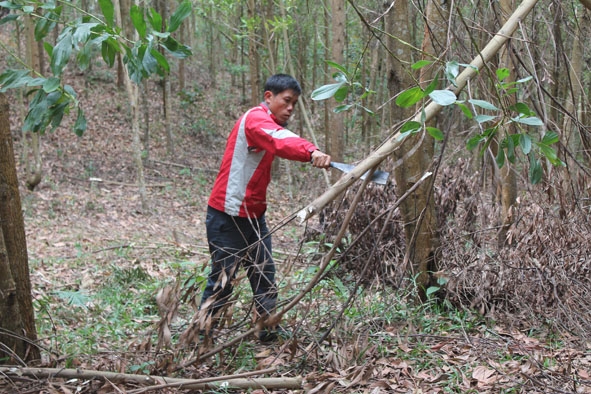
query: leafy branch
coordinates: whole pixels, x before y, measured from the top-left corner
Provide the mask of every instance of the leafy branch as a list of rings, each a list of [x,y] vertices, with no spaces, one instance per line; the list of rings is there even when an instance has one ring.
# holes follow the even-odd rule
[[[32,88],[27,92],[27,96],[33,95],[23,127],[24,131],[44,133],[49,126],[51,132],[59,126],[64,115],[73,109],[77,109],[77,119],[74,126],[74,132],[80,136],[86,131],[86,120],[72,87],[62,83],[62,74],[75,54],[78,67],[83,70],[87,68],[93,56],[94,50],[100,48],[101,57],[108,66],[112,67],[118,54],[123,54],[123,61],[133,82],[137,84],[154,74],[164,75],[170,71],[168,60],[158,49],[161,48],[174,57],[183,59],[191,55],[190,48],[178,42],[172,35],[192,12],[191,0],[182,1],[164,25],[162,16],[153,8],[135,5],[130,10],[131,22],[139,37],[137,42],[121,35],[122,28],[115,24],[115,10],[112,0],[98,0],[102,18],[91,14],[68,2],[60,0],[47,2],[7,0],[0,2],[0,7],[8,8],[12,13],[0,19],[0,25],[17,21],[21,18],[28,17],[36,19],[34,31],[35,41],[43,41],[43,47],[49,57],[52,76],[45,77],[28,66],[23,69],[10,69],[0,74],[0,92],[18,88]],[[74,21],[63,21],[64,26],[54,46],[43,39],[55,29],[61,19],[64,6],[72,7],[84,15]],[[18,60],[23,66],[26,62]],[[7,50],[3,44],[2,49]]]

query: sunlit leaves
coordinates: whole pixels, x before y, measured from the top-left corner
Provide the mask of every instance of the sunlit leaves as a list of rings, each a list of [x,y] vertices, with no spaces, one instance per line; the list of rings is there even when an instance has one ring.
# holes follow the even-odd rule
[[[418,86],[406,90],[399,95],[396,99],[396,105],[402,108],[407,108],[415,105],[422,100],[425,96],[423,90]]]

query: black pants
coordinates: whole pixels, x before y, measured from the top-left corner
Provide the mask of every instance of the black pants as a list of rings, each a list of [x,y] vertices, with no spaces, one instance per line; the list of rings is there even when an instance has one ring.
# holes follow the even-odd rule
[[[277,295],[277,289],[275,283],[275,267],[272,257],[272,249],[271,240],[264,216],[257,218],[248,218],[234,217],[208,206],[206,220],[206,228],[209,247],[212,260],[211,271],[208,277],[207,284],[202,296],[201,309],[210,316],[215,316],[220,309],[227,303],[233,290],[232,281],[235,277],[238,269],[241,265],[245,267],[254,296],[255,307],[260,316],[265,316],[275,310]]]

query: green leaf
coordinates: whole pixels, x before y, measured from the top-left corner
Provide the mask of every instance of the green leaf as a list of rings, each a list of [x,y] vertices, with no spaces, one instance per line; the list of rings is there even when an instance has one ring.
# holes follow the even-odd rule
[[[456,95],[450,90],[435,90],[428,95],[433,101],[442,106],[447,106],[451,105],[455,103],[457,99]]]
[[[428,297],[440,290],[440,287],[436,286],[431,286],[427,288],[425,293],[427,297]]]
[[[191,2],[188,0],[184,0],[175,11],[171,17],[169,23],[167,31],[172,32],[176,31],[180,26],[183,20],[191,14],[192,8]]]
[[[77,25],[73,34],[73,39],[75,44],[80,43],[86,43],[91,35],[93,29],[100,24],[93,22],[88,23],[82,23]]]
[[[479,124],[491,121],[497,118],[495,117],[497,116],[485,115],[476,115],[474,118]]]
[[[348,74],[348,72],[345,67],[335,62],[328,60],[326,60],[326,64],[333,68],[337,69],[339,71],[344,75]]]
[[[439,87],[439,77],[437,73],[436,75],[430,83],[424,90],[423,92],[424,96],[426,96],[430,94],[434,91]]]
[[[506,139],[507,143],[507,148],[506,157],[509,162],[514,163],[515,163],[515,142],[513,138],[513,136],[510,136]]]
[[[0,26],[13,21],[19,18],[19,15],[15,14],[9,14],[9,15],[1,19],[0,20]]]
[[[521,114],[529,116],[535,116],[535,113],[532,111],[530,109],[525,103],[519,102],[515,104],[510,106],[509,109],[518,113]]]
[[[531,151],[532,147],[532,141],[530,136],[526,133],[523,133],[519,135],[519,144],[524,154],[528,155]]]
[[[500,81],[502,81],[507,78],[510,74],[510,72],[508,68],[501,68],[496,70],[497,79]]]
[[[159,66],[165,73],[169,73],[170,71],[170,67],[168,62],[166,58],[158,51],[153,48],[151,50],[150,48],[150,53],[156,60]]]
[[[421,130],[422,126],[423,125],[419,122],[415,121],[406,121],[408,122],[404,123],[400,130],[401,135],[402,134],[409,133],[413,133],[418,131]]]
[[[191,55],[191,51],[189,47],[181,44],[172,37],[168,37],[165,41],[161,42],[162,46],[170,53],[174,56],[178,58],[183,59]]]
[[[524,83],[529,81],[533,79],[533,76],[530,75],[530,76],[525,77],[515,82],[517,83]]]
[[[162,17],[154,8],[150,8],[150,12],[148,14],[148,19],[153,29],[157,32],[161,32],[163,28],[162,21]]]
[[[59,40],[53,49],[53,51],[50,62],[50,66],[52,71],[54,75],[59,76],[62,72],[69,60],[70,56],[72,52],[73,42],[72,32],[71,28],[66,28],[60,36]]]
[[[442,131],[437,128],[433,127],[426,127],[426,129],[430,136],[434,138],[434,139],[438,141],[442,141],[444,139],[444,135]]]
[[[558,142],[559,140],[559,135],[555,132],[547,132],[544,136],[541,142],[542,143],[548,145],[550,145]]]
[[[542,178],[543,174],[543,170],[540,161],[536,158],[532,156],[530,156],[529,177],[529,179],[532,184],[536,184],[540,182]]]
[[[114,38],[110,37],[101,42],[101,54],[103,59],[108,66],[111,67],[114,65],[117,52],[118,52],[119,48],[117,41]]]
[[[396,103],[399,107],[403,108],[407,108],[413,106],[425,97],[425,95],[423,91],[420,87],[416,86],[405,91],[400,94],[396,99]]]
[[[87,121],[83,111],[79,106],[78,109],[77,118],[74,127],[74,131],[76,135],[80,137],[83,135],[87,128]]]
[[[498,149],[497,155],[495,159],[495,160],[497,164],[498,168],[502,168],[504,166],[505,160],[505,154],[504,149]]]
[[[9,89],[18,88],[27,85],[32,79],[29,75],[30,70],[14,70],[10,69],[0,74],[0,92],[5,92]]]
[[[466,143],[466,148],[471,151],[472,150],[478,146],[485,138],[481,135],[480,134],[470,138]]]
[[[534,126],[544,126],[544,124],[542,120],[537,117],[515,117],[510,120],[519,123]]]
[[[481,108],[488,110],[498,111],[499,109],[494,105],[484,100],[472,99],[469,100],[469,104],[470,103]]]
[[[459,66],[458,62],[454,61],[451,61],[446,63],[445,71],[445,75],[448,80],[453,83],[454,86],[457,86],[456,81],[456,77],[458,76],[459,72]]]
[[[411,65],[411,69],[416,70],[420,69],[433,63],[432,61],[426,60],[420,60]]]
[[[342,102],[346,99],[349,92],[349,86],[345,84],[342,86],[335,92],[334,97],[337,102]]]
[[[11,9],[21,9],[22,7],[22,5],[14,3],[15,2],[9,1],[1,1],[0,3],[0,7]]]
[[[105,19],[106,24],[110,27],[114,27],[114,8],[113,4],[111,0],[98,0],[99,6],[103,15]]]
[[[330,98],[334,96],[339,89],[344,85],[344,81],[332,84],[324,85],[314,90],[311,95],[312,100],[318,101],[321,100],[325,100]]]
[[[471,111],[464,103],[460,102],[457,101],[456,104],[461,110],[468,119],[473,119],[473,116]]]
[[[134,26],[138,33],[140,38],[143,39],[146,37],[146,33],[147,29],[146,23],[144,17],[143,9],[136,5],[132,5],[130,12],[130,17]]]
[[[345,105],[341,105],[334,108],[333,111],[335,113],[340,113],[349,110],[349,109],[354,106],[350,104],[343,104]]]
[[[543,155],[554,165],[561,163],[562,162],[558,159],[556,151],[551,147],[547,145],[540,143],[538,146],[542,155]]]
[[[157,72],[158,70],[158,61],[152,56],[152,52],[148,50],[147,49],[146,45],[143,45],[142,56],[141,55],[142,61],[142,65],[147,74],[152,74]]]
[[[55,77],[52,77],[47,79],[43,85],[43,90],[47,93],[49,93],[55,91],[59,89],[61,85],[61,83],[60,79]]]

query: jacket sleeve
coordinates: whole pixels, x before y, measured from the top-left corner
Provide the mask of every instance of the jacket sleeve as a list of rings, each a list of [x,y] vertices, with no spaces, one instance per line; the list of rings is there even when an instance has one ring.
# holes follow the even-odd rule
[[[282,127],[276,123],[267,115],[260,111],[255,111],[254,113],[250,113],[246,123],[246,135],[249,149],[254,150],[264,150],[285,159],[305,162],[310,161],[312,152],[319,149],[314,144],[299,136],[287,129]]]

